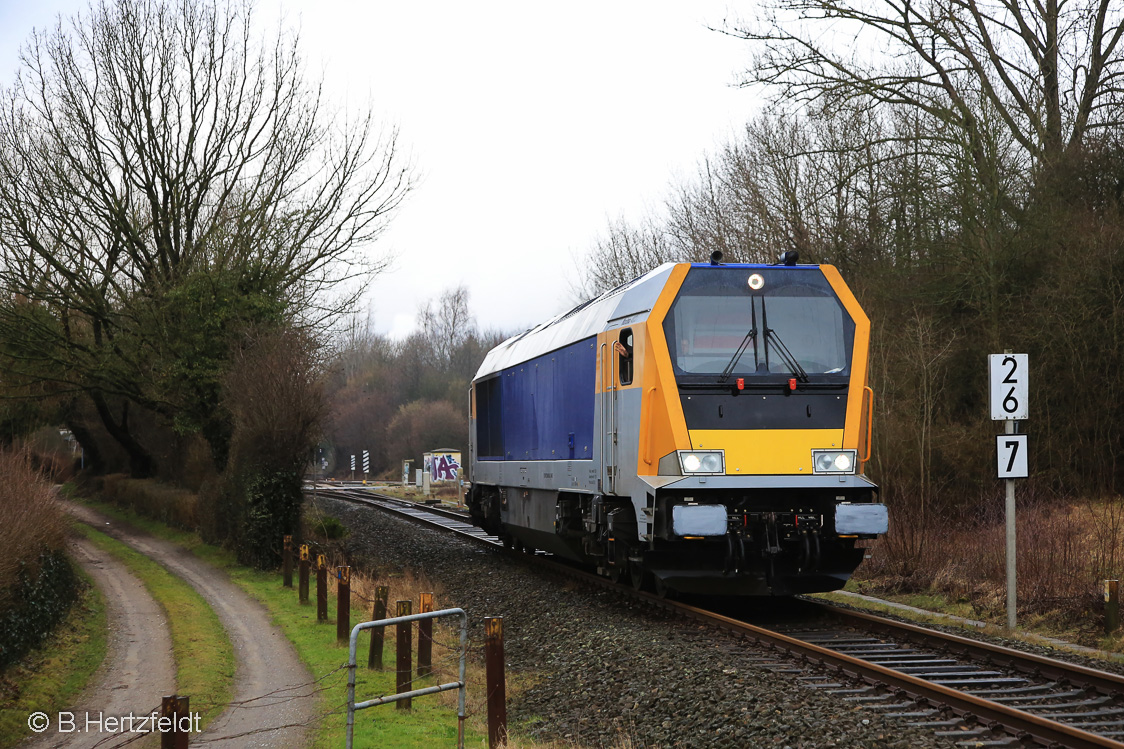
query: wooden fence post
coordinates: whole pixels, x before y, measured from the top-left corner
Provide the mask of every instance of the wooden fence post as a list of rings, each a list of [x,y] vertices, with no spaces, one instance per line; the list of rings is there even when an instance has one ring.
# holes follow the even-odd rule
[[[373,627],[370,633],[370,648],[368,662],[368,668],[382,670],[383,664],[385,627]],[[379,621],[387,618],[388,586],[377,586],[373,608],[372,621]]]
[[[317,621],[327,621],[327,574],[326,559],[323,554],[319,554],[317,558]]]
[[[193,726],[189,706],[189,697],[174,695],[162,697],[160,716],[160,720],[171,719],[171,730],[161,730],[160,749],[188,749],[190,733]],[[185,717],[187,721],[187,727],[184,731],[181,722]]]
[[[397,647],[396,652],[396,693],[402,693],[411,691],[412,677],[412,626],[410,622],[396,624]],[[411,616],[412,601],[408,600],[398,600],[397,605],[396,617]],[[411,710],[411,699],[407,698],[396,702],[397,710]]]
[[[299,551],[299,591],[298,589],[299,601],[302,604],[307,604],[309,599],[309,585],[310,557],[309,546],[306,544],[301,544]]]
[[[429,675],[432,671],[432,639],[433,619],[425,619],[418,622],[419,633],[418,642],[417,671],[418,678]],[[419,613],[431,613],[433,609],[433,593],[420,593]]]
[[[293,588],[292,573],[292,535],[285,535],[283,538],[283,587],[289,588]]]
[[[487,702],[488,742],[489,749],[496,749],[506,743],[507,734],[506,725],[506,699],[503,633],[503,617],[490,617],[485,619],[485,655]]]
[[[338,642],[348,642],[350,637],[350,566],[339,566],[337,570],[337,638]]]

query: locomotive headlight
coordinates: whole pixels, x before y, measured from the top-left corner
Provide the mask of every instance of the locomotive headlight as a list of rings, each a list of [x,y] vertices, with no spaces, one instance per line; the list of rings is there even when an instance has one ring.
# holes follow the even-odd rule
[[[724,474],[724,451],[717,451],[678,451],[681,469],[684,474]]]
[[[829,450],[812,450],[814,473],[849,474],[854,472],[856,451],[852,450],[833,451]]]

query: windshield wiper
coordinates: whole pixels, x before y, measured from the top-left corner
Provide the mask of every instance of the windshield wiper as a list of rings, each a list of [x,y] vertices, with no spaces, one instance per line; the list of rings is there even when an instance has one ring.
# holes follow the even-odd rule
[[[764,297],[762,297],[762,321],[765,332],[765,348],[766,364],[768,368],[769,342],[774,343],[778,354],[791,373],[802,383],[808,383],[808,375],[780,338],[774,329],[768,327],[767,320],[767,314]]]
[[[756,357],[756,343],[757,327],[751,327],[731,359],[717,379],[719,383],[723,383],[727,381],[730,375],[740,359],[751,340],[753,340],[755,349],[755,359]]]
[[[754,346],[754,353],[755,369],[758,359],[756,335],[757,337],[757,328],[755,307],[751,298],[751,327],[735,352],[730,361],[726,366],[718,378],[718,383],[722,383],[726,382],[744,353],[751,339]]]

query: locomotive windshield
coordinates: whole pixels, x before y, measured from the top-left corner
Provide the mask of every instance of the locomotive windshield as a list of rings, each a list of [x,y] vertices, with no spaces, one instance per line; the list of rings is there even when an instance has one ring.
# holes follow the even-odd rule
[[[816,268],[804,268],[715,266],[691,268],[663,324],[676,375],[704,375],[716,378],[779,375],[824,379],[823,375],[848,375],[855,326],[822,273]]]

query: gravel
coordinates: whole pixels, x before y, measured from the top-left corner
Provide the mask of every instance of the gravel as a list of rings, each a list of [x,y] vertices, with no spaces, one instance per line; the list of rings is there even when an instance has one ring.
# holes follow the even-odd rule
[[[351,531],[344,544],[352,565],[380,573],[396,570],[418,570],[446,590],[440,605],[457,605],[469,613],[474,644],[482,643],[485,616],[504,616],[507,671],[534,674],[532,685],[508,700],[509,725],[518,733],[591,747],[841,747],[950,747],[953,743],[807,686],[794,674],[775,672],[763,666],[779,657],[731,635],[719,633],[603,591],[589,591],[529,568],[512,558],[378,512],[321,496],[320,508],[341,520]]]

